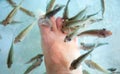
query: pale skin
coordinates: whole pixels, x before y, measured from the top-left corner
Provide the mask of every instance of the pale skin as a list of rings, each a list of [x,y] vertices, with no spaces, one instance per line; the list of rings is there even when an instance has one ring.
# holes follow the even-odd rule
[[[64,37],[65,39],[66,34],[63,34],[61,31],[62,21],[64,21],[60,18],[51,17],[50,19],[52,23],[52,30],[49,26],[45,26],[45,24],[39,24],[41,35],[42,47],[45,61],[46,71],[47,74],[82,74],[82,70],[80,66],[78,69],[72,70],[68,69],[70,68],[70,65],[72,61],[80,56],[80,48],[79,50],[77,39],[73,39],[72,41],[68,42],[64,42]]]

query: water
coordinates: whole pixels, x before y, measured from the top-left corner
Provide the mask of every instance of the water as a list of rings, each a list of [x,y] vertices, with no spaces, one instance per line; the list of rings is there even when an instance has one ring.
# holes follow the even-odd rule
[[[37,23],[23,41],[14,45],[14,62],[12,65],[11,69],[8,69],[6,63],[9,49],[13,38],[18,35],[21,31],[35,20],[34,18],[28,16],[22,12],[20,11],[19,10],[15,17],[16,20],[18,21],[22,21],[22,23],[17,24],[13,24],[6,26],[4,26],[0,24],[0,37],[1,35],[2,39],[0,39],[0,74],[23,74],[25,70],[29,67],[29,64],[25,64],[25,62],[29,60],[32,57],[38,54],[38,53],[42,53],[41,47],[40,36],[39,27],[38,29]],[[110,44],[97,48],[92,54],[92,60],[93,60],[98,63],[106,69],[112,67],[117,68],[117,71],[120,71],[120,62],[119,58],[120,54],[119,55],[120,48],[119,44],[120,40],[120,31],[119,27],[120,21],[120,13],[119,15],[120,10],[119,5],[120,5],[120,1],[118,0],[105,0],[106,5],[106,9],[105,14],[104,21],[97,23],[94,24],[90,27],[85,29],[100,28],[106,28],[112,31],[113,35],[107,38],[103,39],[97,39],[85,37],[83,41],[86,42],[92,42],[97,40],[101,42],[107,42]],[[85,0],[87,1],[81,0],[75,0],[73,1],[71,0],[70,5],[70,16],[72,16],[78,12],[80,10],[86,6],[88,6],[89,7],[88,14],[98,11],[100,8],[100,0]],[[22,5],[22,7],[23,7],[30,10],[31,11],[33,11],[38,17],[41,12],[45,12],[45,8],[46,6],[47,0],[25,0]],[[0,0],[0,21],[4,20],[9,13],[13,8],[8,4],[6,0]],[[30,74],[42,74],[46,71],[44,61],[41,66],[32,71]],[[92,74],[103,74],[101,73],[93,70],[85,66],[83,62],[83,68],[90,72]],[[57,0],[57,2],[55,3],[65,4],[66,1]],[[63,12],[62,10],[60,14],[59,12],[56,16],[62,16],[62,12]],[[19,0],[14,0],[17,4],[21,1]]]

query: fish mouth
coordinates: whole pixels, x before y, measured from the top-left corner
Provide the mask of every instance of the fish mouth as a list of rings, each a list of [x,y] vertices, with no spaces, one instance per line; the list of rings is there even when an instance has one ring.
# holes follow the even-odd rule
[[[108,33],[109,36],[113,34],[112,33],[110,30]]]
[[[106,31],[105,35],[104,33],[105,37],[107,37],[112,35],[112,32],[110,31]]]
[[[111,31],[102,31],[99,33],[99,37],[104,38],[109,36],[113,34],[112,33]]]
[[[76,69],[76,67],[70,66],[70,68],[68,69],[72,70]]]
[[[71,39],[69,36],[66,36],[64,40],[64,42],[68,42],[72,40]]]

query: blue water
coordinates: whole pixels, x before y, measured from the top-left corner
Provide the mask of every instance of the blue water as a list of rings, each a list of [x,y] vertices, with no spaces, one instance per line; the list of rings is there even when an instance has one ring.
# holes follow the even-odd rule
[[[2,39],[0,39],[0,74],[23,74],[25,70],[29,67],[30,64],[25,64],[25,62],[29,60],[32,57],[38,54],[38,53],[42,53],[41,47],[40,36],[39,28],[38,28],[37,24],[35,25],[31,31],[22,42],[18,43],[14,45],[14,62],[11,68],[12,69],[8,69],[6,64],[8,52],[10,48],[13,37],[14,38],[26,27],[30,24],[36,19],[33,18],[28,16],[22,12],[20,11],[19,10],[15,17],[15,20],[23,22],[19,24],[13,24],[6,26],[6,27],[1,24],[0,25],[0,37],[1,35]],[[103,46],[96,49],[92,54],[92,60],[93,60],[98,63],[106,69],[112,67],[117,68],[117,71],[120,71],[120,58],[119,60],[120,52],[120,44],[119,46],[120,38],[120,17],[120,7],[119,9],[120,4],[120,0],[105,0],[106,5],[106,9],[105,13],[104,20],[98,23],[93,24],[88,28],[85,29],[100,28],[106,28],[112,31],[113,35],[109,37],[104,39],[88,38],[89,37],[82,38],[84,42],[91,42],[95,41],[102,42],[108,42],[109,44],[110,45]],[[101,9],[100,6],[100,0],[71,0],[69,8],[70,14],[69,13],[70,18],[72,16],[82,9],[87,6],[89,7],[87,13],[90,14],[98,11]],[[45,12],[46,2],[47,4],[48,0],[24,0],[22,7],[23,7],[30,10],[31,12],[32,10],[37,17],[38,17],[40,13],[44,13]],[[6,0],[0,0],[0,21],[4,20],[9,13],[13,8],[8,4]],[[30,74],[43,74],[45,71],[46,73],[44,62],[43,62],[41,66],[32,71]],[[93,70],[89,68],[83,63],[83,68],[87,70],[92,74],[104,74],[97,71]],[[65,4],[67,0],[62,0],[64,1],[58,0],[56,0],[56,5],[57,3],[65,5],[63,4]],[[55,17],[62,16],[62,10],[60,14],[59,12]],[[18,4],[22,0],[13,0]],[[100,17],[100,16],[101,15],[97,16]],[[89,57],[88,58],[89,60]]]

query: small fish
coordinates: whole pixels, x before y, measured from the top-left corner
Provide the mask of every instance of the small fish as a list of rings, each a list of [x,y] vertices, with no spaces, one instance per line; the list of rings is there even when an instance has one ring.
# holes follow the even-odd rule
[[[88,7],[85,8],[79,12],[79,13],[74,16],[68,19],[71,20],[79,20],[77,19],[81,20],[85,15],[87,8]]]
[[[29,73],[34,69],[41,65],[41,64],[43,60],[44,59],[38,59],[29,67],[28,68],[24,73],[24,74],[28,74]]]
[[[85,19],[91,18],[92,17],[96,15],[100,12],[100,10],[95,13],[88,15],[87,14]]]
[[[69,30],[73,32],[75,30],[79,27],[82,28],[89,26],[89,25],[94,23],[97,22],[102,21],[102,19],[98,19],[88,18],[90,19],[82,20],[73,20],[64,22],[63,25],[64,23],[66,24],[62,26],[62,30],[61,28],[62,32],[70,33],[69,32]]]
[[[65,6],[60,6],[55,9],[45,14],[45,17],[49,18],[53,16],[63,8]]]
[[[35,14],[33,12],[26,9],[22,7],[20,7],[21,12],[22,11],[26,14],[32,17],[35,17]]]
[[[9,25],[13,20],[14,15],[15,16],[17,12],[20,8],[22,3],[24,0],[22,0],[17,7],[14,8],[8,15],[5,20],[4,19],[2,23],[5,27],[8,23]]]
[[[15,2],[12,1],[14,0],[7,0],[8,3],[12,5],[12,7],[13,7],[17,6]]]
[[[76,20],[70,20],[72,21],[67,21],[63,22],[66,24],[62,27],[68,28],[66,27],[73,27],[78,26],[84,23],[86,21]]]
[[[91,49],[95,47],[95,48],[99,47],[100,46],[107,45],[109,43],[97,43],[97,46],[95,43],[91,44],[93,43],[87,43],[87,44],[82,42],[81,45],[81,49],[86,50],[87,50]],[[94,46],[96,45],[96,47]]]
[[[47,5],[46,9],[46,13],[50,12],[51,11],[56,0],[50,0],[50,1]]]
[[[31,30],[35,24],[36,22],[37,21],[34,22],[23,30],[24,31],[21,31],[15,39],[14,42],[15,43],[21,42],[29,32],[30,30],[31,32]]]
[[[81,30],[80,31],[79,26],[77,29],[70,33],[65,37],[64,42],[66,42],[70,41],[75,37],[78,35]]]
[[[114,72],[118,69],[114,68],[108,68],[110,69],[106,69],[112,72]]]
[[[71,27],[65,27],[63,25],[61,31],[66,34],[72,33],[73,32],[78,29],[79,26]],[[82,27],[82,26],[81,25],[81,27]]]
[[[107,31],[104,27],[103,29],[96,29],[84,31],[77,35],[80,36],[86,36],[86,35],[90,36],[94,36],[102,38],[105,38],[113,34],[112,33],[112,32],[108,30]]]
[[[102,18],[104,16],[105,8],[105,1],[103,0],[101,0],[101,4],[102,12]]]
[[[83,61],[94,49],[91,49],[91,50],[77,58],[78,59],[73,60],[72,64],[71,62],[70,70],[77,69]]]
[[[89,18],[88,19],[82,20],[74,20],[66,21],[64,27],[63,25],[64,28],[73,27],[85,25],[85,26],[89,24],[91,24],[95,22],[98,22],[97,20],[95,21],[95,19]]]
[[[68,0],[63,13],[63,17],[64,21],[66,19],[68,19],[68,13],[69,15],[68,10],[68,6],[70,2],[70,0]]]
[[[14,53],[13,46],[13,42],[12,44],[9,51],[7,61],[7,67],[10,68],[11,68],[11,66],[13,63],[13,57]]]
[[[88,71],[84,70],[82,70],[83,74],[90,74]]]
[[[61,6],[62,5],[56,4],[53,8],[53,10]]]
[[[95,69],[104,73],[108,73],[109,72],[105,69],[101,67],[101,66],[94,62],[90,60],[86,60],[84,61],[86,65],[90,68]]]
[[[104,19],[97,19],[91,18],[94,16],[98,14],[98,12],[90,15],[85,16],[79,20],[68,20],[63,22],[64,26],[63,24],[62,31],[65,31],[67,27],[68,28],[73,28],[77,26],[81,26],[79,27],[83,28],[90,25],[91,24],[95,23],[96,22],[102,21]]]
[[[32,17],[35,17],[34,13],[22,7],[20,7],[21,12],[22,11],[28,15]],[[15,2],[11,0],[7,0],[10,5],[11,3],[12,7],[17,7],[16,3]]]
[[[29,60],[26,64],[27,64],[37,59],[41,59],[43,56],[43,54],[39,54]]]
[[[21,23],[23,22],[13,20],[10,24],[16,24]],[[1,22],[0,22],[1,25],[3,23]]]

